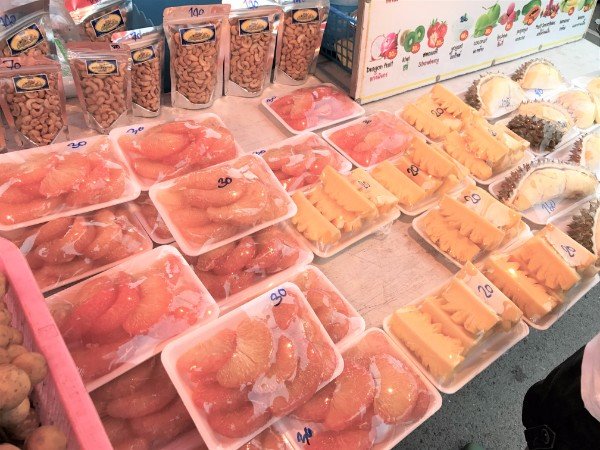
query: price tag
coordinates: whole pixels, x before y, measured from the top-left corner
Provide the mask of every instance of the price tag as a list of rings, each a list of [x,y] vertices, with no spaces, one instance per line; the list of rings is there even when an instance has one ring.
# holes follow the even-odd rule
[[[274,291],[270,294],[270,298],[271,302],[273,302],[274,306],[279,306],[281,303],[284,297],[287,296],[287,292],[284,288],[280,288],[275,291]]]
[[[468,274],[466,270],[460,271],[464,276],[463,280],[468,287],[487,305],[498,315],[501,316],[505,308],[505,303],[510,300],[497,288],[478,270],[473,265]]]

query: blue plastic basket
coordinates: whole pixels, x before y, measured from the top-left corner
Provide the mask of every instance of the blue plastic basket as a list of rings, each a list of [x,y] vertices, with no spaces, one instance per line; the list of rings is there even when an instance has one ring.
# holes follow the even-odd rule
[[[321,54],[337,64],[347,72],[352,72],[355,39],[357,19],[342,11],[332,6],[330,10],[326,28],[324,34],[321,49]]]

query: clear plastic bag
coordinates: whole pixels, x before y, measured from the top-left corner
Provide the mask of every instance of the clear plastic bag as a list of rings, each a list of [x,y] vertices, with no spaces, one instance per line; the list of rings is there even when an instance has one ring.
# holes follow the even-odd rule
[[[52,30],[50,22],[49,9],[49,0],[36,0],[29,2],[23,2],[19,0],[4,0],[0,6],[0,16],[4,18],[0,25],[0,56],[5,57],[28,56],[45,56],[55,53]]]
[[[78,26],[82,38],[95,42],[97,41],[110,42],[112,33],[119,32],[127,29],[127,25],[128,17],[132,10],[132,0],[98,0],[88,6],[70,11],[70,14],[76,26]]]

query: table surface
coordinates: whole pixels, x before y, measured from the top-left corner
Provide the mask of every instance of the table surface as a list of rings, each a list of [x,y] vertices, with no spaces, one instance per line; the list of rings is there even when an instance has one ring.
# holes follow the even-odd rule
[[[600,284],[591,291],[548,331],[539,332],[532,329],[530,335],[457,393],[443,396],[442,409],[395,448],[402,449],[456,449],[471,441],[480,443],[487,449],[521,449],[525,447],[521,423],[521,407],[524,394],[531,385],[546,376],[549,371],[592,338],[600,329]],[[430,247],[411,228],[411,217],[402,216],[387,229],[364,239],[336,256],[325,260],[316,257],[315,262],[365,318],[368,327],[381,327],[384,317],[439,285],[456,272],[457,268]],[[211,108],[200,112],[214,112],[222,118],[244,150],[250,152],[289,137],[289,133],[275,122],[260,105],[260,100],[226,97],[217,100]],[[600,69],[600,47],[583,40],[543,52],[539,56],[554,62],[568,80]],[[379,110],[395,111],[430,89],[425,87],[365,105],[367,113]],[[92,134],[81,126],[84,117],[72,99],[68,106],[72,139]],[[456,92],[464,91],[480,74],[476,72],[445,81],[447,87]],[[188,116],[195,113],[164,107],[160,118]],[[518,60],[495,66],[494,71],[512,73],[523,61]],[[266,90],[263,97],[290,92],[294,87],[277,85]],[[319,80],[312,78],[308,84],[318,84]]]

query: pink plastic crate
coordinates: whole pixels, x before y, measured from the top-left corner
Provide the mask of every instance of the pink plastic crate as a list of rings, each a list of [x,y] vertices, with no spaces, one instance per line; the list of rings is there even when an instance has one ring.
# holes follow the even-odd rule
[[[26,261],[17,247],[7,240],[0,238],[0,271],[6,276],[9,286],[5,301],[13,317],[12,325],[20,329],[24,333],[24,346],[40,353],[46,358],[49,370],[49,376],[34,388],[33,403],[43,424],[55,424],[62,429],[68,437],[69,449],[81,449],[108,450],[112,448],[91,400],[85,389],[76,367],[67,349],[56,325],[48,310]]]

